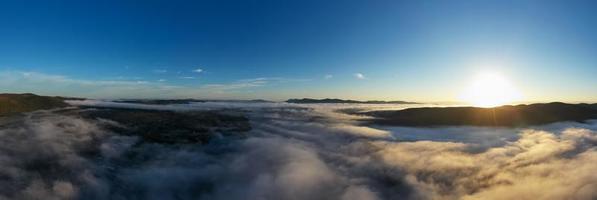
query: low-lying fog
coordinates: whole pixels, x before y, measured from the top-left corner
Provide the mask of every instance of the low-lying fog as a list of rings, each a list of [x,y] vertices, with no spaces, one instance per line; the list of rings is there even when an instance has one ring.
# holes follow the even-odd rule
[[[142,143],[138,137],[121,135],[103,128],[103,124],[115,122],[104,120],[90,120],[48,111],[32,113],[24,117],[5,118],[0,123],[0,199],[216,199],[326,200],[331,199],[354,200],[393,199],[597,199],[597,120],[587,124],[567,122],[522,129],[468,127],[426,128],[384,127],[369,127],[359,124],[354,116],[332,112],[336,109],[350,108],[369,109],[390,109],[388,105],[296,105],[281,103],[196,103],[188,105],[147,105],[93,101],[78,101],[71,104],[184,111],[189,110],[240,110],[251,119],[252,130],[243,137],[219,137],[206,144],[168,144]]]

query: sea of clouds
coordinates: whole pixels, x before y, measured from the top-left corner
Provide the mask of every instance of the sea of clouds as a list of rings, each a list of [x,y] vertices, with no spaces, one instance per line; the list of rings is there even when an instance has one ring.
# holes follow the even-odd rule
[[[196,103],[189,105],[144,105],[91,101],[71,102],[72,104],[184,111],[195,110],[241,109],[251,119],[252,130],[242,138],[219,137],[206,144],[159,144],[142,142],[138,137],[121,135],[103,128],[112,121],[86,119],[53,111],[43,111],[0,120],[0,199],[236,199],[309,200],[326,199],[359,200],[394,199],[597,199],[597,120],[584,123],[567,122],[518,129],[470,127],[417,128],[364,126],[357,121],[358,117],[332,111],[347,106],[297,105],[281,103]],[[357,105],[360,110],[371,105]]]

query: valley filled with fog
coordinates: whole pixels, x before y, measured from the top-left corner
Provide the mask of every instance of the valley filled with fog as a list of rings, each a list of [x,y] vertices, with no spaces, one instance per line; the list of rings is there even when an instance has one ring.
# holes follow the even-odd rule
[[[337,110],[390,110],[431,105],[407,104],[403,105],[343,104],[300,104],[256,102],[210,102],[164,105],[154,105],[88,100],[68,102],[74,107],[45,111],[40,111],[0,119],[0,199],[238,199],[331,199],[354,200],[401,199],[597,199],[597,121],[580,122],[563,122],[522,128],[453,126],[445,127],[408,127],[369,125],[361,121],[365,116],[346,114]],[[182,112],[207,112],[247,118],[251,128],[229,134],[216,129],[209,129],[209,141],[203,142],[169,140],[162,142],[126,132],[128,125],[100,117],[87,117],[79,113],[93,112],[99,109],[134,109]]]

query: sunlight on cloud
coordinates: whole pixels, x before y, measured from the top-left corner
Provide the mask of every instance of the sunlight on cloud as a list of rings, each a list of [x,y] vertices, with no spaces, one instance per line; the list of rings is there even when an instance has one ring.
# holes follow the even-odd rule
[[[467,152],[468,145],[463,143],[418,141],[420,142],[394,143],[380,142],[375,145],[383,149],[379,153],[383,161],[390,165],[402,168],[408,172],[407,180],[429,198],[454,199],[458,198],[471,199],[588,199],[597,195],[593,189],[597,181],[597,177],[593,172],[597,169],[597,165],[591,164],[597,162],[597,152],[594,145],[597,140],[597,135],[592,131],[584,129],[567,129],[559,137],[549,132],[530,130],[522,131],[520,139],[504,146],[491,148],[484,152],[476,154]],[[545,188],[554,188],[549,190]]]

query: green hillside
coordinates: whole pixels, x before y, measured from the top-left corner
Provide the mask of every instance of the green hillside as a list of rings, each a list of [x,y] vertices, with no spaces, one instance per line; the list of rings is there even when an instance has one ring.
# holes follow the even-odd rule
[[[37,110],[64,107],[68,105],[59,97],[54,97],[40,96],[33,94],[0,94],[0,116],[4,116],[24,112],[29,112]]]

